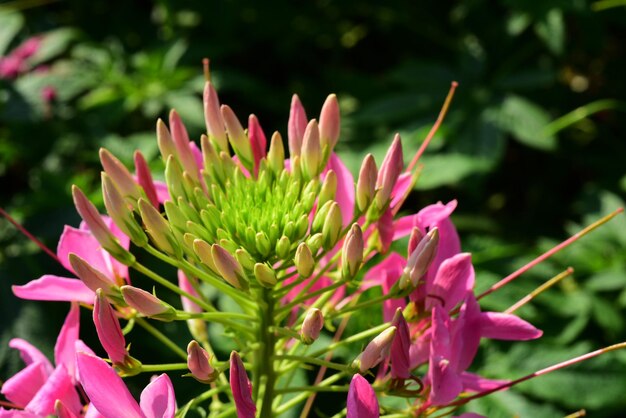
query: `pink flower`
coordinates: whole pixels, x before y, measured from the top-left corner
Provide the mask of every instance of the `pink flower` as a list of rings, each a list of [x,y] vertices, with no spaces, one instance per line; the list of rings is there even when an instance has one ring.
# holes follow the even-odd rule
[[[379,418],[379,407],[376,395],[373,389],[366,379],[359,374],[355,374],[351,381],[347,401],[347,418]]]
[[[97,294],[94,300],[93,320],[95,325],[98,337],[103,347],[109,356],[110,360],[115,364],[124,364],[128,357],[128,353],[126,349],[126,343],[118,320],[111,306],[101,290],[102,289],[98,289]]]
[[[256,410],[256,406],[252,398],[252,388],[242,361],[239,355],[234,350],[230,357],[230,385],[237,411],[238,418],[255,418]]]
[[[60,400],[65,408],[75,414],[79,414],[82,409],[81,401],[75,387],[77,381],[75,362],[75,347],[78,341],[79,325],[79,305],[73,304],[65,320],[58,337],[54,350],[56,367],[36,348],[24,340],[20,339],[12,339],[9,343],[10,347],[19,350],[22,358],[26,364],[25,368],[4,382],[1,392],[8,400],[25,411],[17,411],[7,416],[28,417],[45,417],[55,413],[55,403]],[[0,417],[5,416],[8,412],[0,410]]]
[[[139,405],[135,400],[122,380],[113,369],[113,368],[100,358],[80,351],[77,355],[77,361],[81,384],[89,397],[92,404],[102,417],[107,418],[174,418],[176,409],[175,397],[172,384],[167,374],[162,374],[145,387],[141,395]]]
[[[61,263],[68,271],[73,272],[68,257],[70,253],[74,253],[84,260],[92,267],[99,272],[113,284],[119,285],[129,283],[128,274],[128,267],[118,262],[107,252],[103,249],[83,221],[78,229],[66,225],[60,239],[57,250],[57,255]],[[63,277],[52,275],[45,275],[40,278],[32,281],[22,286],[13,286],[12,290],[17,297],[30,300],[63,301],[74,301],[92,305],[94,300],[94,292],[90,289],[79,279]],[[110,218],[102,216],[104,222],[125,249],[129,249],[129,238],[120,231]]]

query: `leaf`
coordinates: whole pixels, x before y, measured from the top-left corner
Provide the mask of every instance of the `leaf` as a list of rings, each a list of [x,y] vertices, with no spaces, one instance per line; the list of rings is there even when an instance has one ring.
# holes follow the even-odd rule
[[[46,33],[39,48],[29,60],[30,65],[37,65],[47,61],[65,52],[71,42],[77,37],[77,33],[75,30],[67,28],[62,28]]]
[[[195,128],[201,128],[205,126],[204,116],[202,102],[195,95],[182,93],[176,94],[168,94],[165,99],[167,107],[175,109],[180,115],[185,124],[193,126]],[[241,124],[245,126],[245,122]]]
[[[614,291],[626,288],[626,273],[621,269],[613,269],[611,270],[603,271],[593,276],[585,282],[585,287],[591,291]]]
[[[557,9],[553,9],[548,11],[542,20],[537,23],[534,28],[538,36],[552,52],[558,55],[562,54],[564,46],[565,34],[565,27],[562,10]]]
[[[472,174],[483,173],[487,172],[490,168],[492,164],[490,160],[478,158],[472,156],[461,154],[443,154],[439,155],[424,155],[420,161],[424,164],[424,168],[416,184],[416,189],[421,190],[426,190],[447,185],[452,185],[457,183],[464,178]]]
[[[467,410],[476,413],[492,418],[530,417],[537,418],[550,418],[564,415],[552,406],[533,402],[521,394],[510,391],[495,393],[484,398],[479,399],[472,402]]]
[[[13,39],[23,26],[24,22],[23,16],[21,14],[11,11],[4,11],[0,10],[0,56],[5,55],[10,44]]]
[[[528,100],[519,96],[509,95],[504,100],[499,109],[492,112],[490,116],[493,120],[500,128],[509,133],[518,141],[528,146],[539,149],[548,151],[556,148],[556,138],[552,135],[545,135],[544,128],[550,121],[550,116],[544,109]]]

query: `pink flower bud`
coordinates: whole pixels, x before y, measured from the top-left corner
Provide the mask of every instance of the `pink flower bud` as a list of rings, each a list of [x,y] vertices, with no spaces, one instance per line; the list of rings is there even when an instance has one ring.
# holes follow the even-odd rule
[[[86,261],[74,253],[70,253],[68,257],[71,267],[74,272],[88,288],[95,292],[100,288],[106,295],[115,295],[117,285],[109,278],[104,274],[92,266]]]
[[[360,227],[357,223],[354,223],[345,238],[342,251],[342,275],[345,277],[355,277],[360,267],[363,260],[364,243],[363,234]]]
[[[378,191],[375,198],[378,209],[381,210],[389,203],[391,197],[391,193],[403,168],[403,157],[402,146],[400,137],[397,133],[385,157],[378,173],[376,185]]]
[[[57,399],[54,405],[55,415],[59,418],[79,418],[79,416],[77,415],[64,405],[62,401]]]
[[[411,231],[407,248],[407,254],[412,254],[417,246],[423,238],[424,236],[423,234],[418,227],[414,227]]]
[[[176,149],[178,158],[185,171],[190,175],[193,180],[198,180],[198,167],[194,156],[191,150],[189,137],[186,129],[180,117],[176,111],[173,109],[170,113],[169,118],[171,132],[171,136]]]
[[[203,98],[204,106],[204,111],[207,133],[210,139],[212,140],[219,151],[228,151],[228,143],[224,127],[225,126],[220,109],[220,105],[216,90],[210,82],[206,82],[205,85]]]
[[[113,183],[110,177],[104,172],[101,173],[102,185],[102,191],[105,205],[108,213],[114,221],[118,228],[132,240],[137,246],[142,247],[147,244],[148,239],[140,225],[136,222],[134,217],[125,200],[118,189]]]
[[[187,365],[193,377],[202,383],[212,383],[216,378],[218,373],[216,371],[210,364],[210,357],[206,350],[204,350],[194,339],[187,345]]]
[[[363,373],[377,365],[389,355],[392,343],[394,339],[397,329],[395,326],[391,326],[382,332],[369,343],[356,361],[360,372]]]
[[[134,154],[134,161],[136,174],[139,185],[143,188],[146,195],[155,208],[159,208],[159,202],[157,193],[150,170],[146,161],[144,157],[140,151],[136,150]]]
[[[256,406],[252,398],[252,388],[242,361],[239,355],[234,350],[230,357],[230,385],[236,408],[238,418],[255,418],[256,412]]]
[[[138,204],[141,216],[141,217],[148,233],[158,248],[167,253],[176,256],[180,255],[182,250],[172,232],[168,223],[154,206],[144,199],[140,198]]]
[[[126,343],[118,319],[101,289],[96,290],[96,296],[94,301],[93,320],[96,328],[97,334],[102,346],[107,353],[111,361],[115,364],[124,364],[127,359],[128,353],[126,349]]]
[[[221,108],[222,115],[228,132],[228,137],[230,144],[242,163],[248,170],[252,170],[254,164],[253,163],[254,159],[250,142],[241,124],[232,109],[226,105],[222,105]]]
[[[310,249],[306,243],[300,243],[296,250],[294,261],[297,270],[299,275],[304,278],[307,278],[311,276],[315,268],[315,261],[312,254]]]
[[[300,155],[304,136],[308,121],[304,108],[302,105],[298,96],[294,94],[291,103],[288,125],[288,144],[291,158]]]
[[[413,287],[417,287],[419,281],[427,271],[436,255],[439,239],[438,228],[435,227],[425,236],[421,240],[413,252],[409,255],[403,276],[399,284],[401,289],[407,288],[409,282]]]
[[[211,247],[211,253],[215,266],[224,280],[231,284],[234,287],[241,290],[248,290],[248,281],[241,265],[226,249],[217,244],[213,244]]]
[[[176,157],[177,151],[168,128],[164,122],[160,119],[158,119],[156,127],[157,139],[158,146],[162,156],[163,161],[166,162],[170,156]]]
[[[397,331],[390,350],[391,364],[391,374],[393,379],[406,379],[410,378],[411,363],[409,349],[410,351],[411,341],[408,325],[402,313],[402,309],[398,308],[392,321],[392,325],[396,327]]]
[[[205,320],[196,318],[186,320],[190,332],[193,337],[201,341],[207,340],[207,326]],[[188,278],[182,270],[178,270],[178,284],[181,289],[193,296],[200,298],[200,296],[196,291],[191,282],[192,278]],[[203,312],[203,309],[197,304],[186,297],[181,296],[181,300],[184,312],[195,313]]]
[[[193,249],[196,254],[199,258],[202,264],[210,268],[215,274],[220,274],[218,269],[213,259],[211,252],[211,245],[204,241],[200,239],[196,239],[193,243]]]
[[[304,176],[308,179],[315,178],[321,173],[322,167],[322,150],[320,142],[320,138],[319,129],[317,121],[313,118],[308,124],[305,131],[300,155],[301,159],[301,165]]]
[[[363,161],[359,174],[356,187],[356,201],[358,209],[363,213],[368,208],[374,196],[375,192],[378,173],[375,161],[372,155],[368,154]]]
[[[135,181],[133,177],[126,167],[115,157],[107,150],[101,147],[99,154],[100,156],[100,160],[105,172],[109,175],[124,197],[131,197],[134,201],[142,197],[138,184]]]
[[[142,289],[127,285],[121,287],[122,296],[128,305],[145,316],[160,320],[171,321],[176,317],[175,309],[170,305],[162,301],[152,294]]]
[[[324,325],[324,318],[322,312],[316,308],[311,308],[307,313],[303,321],[301,330],[300,331],[301,341],[305,344],[309,345],[313,343],[319,336],[322,329]]]
[[[254,170],[255,176],[258,175],[259,166],[260,160],[266,156],[267,139],[261,127],[257,117],[254,115],[250,115],[248,121],[248,136],[252,150],[254,165]]]
[[[364,377],[359,374],[355,374],[351,381],[348,393],[347,404],[347,413],[346,418],[379,418],[379,406],[375,392],[371,386]]]
[[[338,140],[340,132],[340,113],[337,98],[335,94],[330,94],[324,102],[319,119],[320,137],[320,141],[322,145],[322,149],[326,146],[328,146],[328,155],[335,146]]]

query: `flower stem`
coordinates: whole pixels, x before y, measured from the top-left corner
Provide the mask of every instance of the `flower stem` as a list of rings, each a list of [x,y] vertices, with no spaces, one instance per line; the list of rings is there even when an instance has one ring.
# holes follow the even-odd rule
[[[509,314],[513,312],[531,301],[540,294],[556,284],[565,278],[570,276],[574,273],[574,269],[572,267],[568,267],[566,270],[560,273],[541,285],[507,309],[503,313]]]
[[[157,329],[148,323],[145,319],[141,318],[135,318],[137,324],[138,324],[160,341],[174,352],[180,357],[186,360],[187,358],[187,353],[183,350],[170,339],[162,333]]]
[[[184,370],[188,369],[187,363],[171,363],[167,364],[155,364],[151,365],[141,364],[141,372],[157,372],[161,371]]]
[[[273,414],[272,407],[272,402],[274,398],[275,385],[276,381],[276,372],[274,368],[274,354],[276,342],[276,336],[272,329],[274,326],[274,311],[275,303],[270,289],[263,289],[262,294],[265,304],[264,311],[262,311],[261,332],[263,338],[260,353],[259,360],[261,363],[260,373],[265,376],[263,396],[259,418],[272,418]]]

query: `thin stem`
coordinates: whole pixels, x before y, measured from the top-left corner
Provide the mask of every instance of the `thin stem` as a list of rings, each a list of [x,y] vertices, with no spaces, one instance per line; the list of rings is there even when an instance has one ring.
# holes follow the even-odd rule
[[[317,365],[341,371],[348,371],[349,368],[344,364],[335,363],[328,361],[312,357],[307,356],[287,355],[276,355],[274,358],[278,360],[294,360],[300,363],[308,363]]]
[[[186,360],[187,358],[187,353],[166,336],[157,329],[148,323],[145,319],[141,318],[135,318],[137,324],[138,324],[147,331],[169,348],[174,352],[180,357]]]
[[[188,366],[187,363],[170,363],[166,364],[155,364],[151,365],[141,364],[141,372],[157,372],[161,371],[184,370],[188,370]]]
[[[570,276],[574,273],[574,269],[572,267],[568,267],[566,270],[560,273],[541,285],[507,309],[503,312],[508,314],[512,313],[518,309],[531,301],[535,298],[540,294],[556,284],[565,278]]]
[[[307,392],[303,392],[286,402],[276,409],[276,415],[279,415],[289,410],[295,406],[309,397],[311,395]],[[318,386],[323,386],[328,385],[337,381],[344,377],[346,373],[338,373],[320,382]]]
[[[450,105],[456,89],[459,82],[453,81],[450,88],[447,96],[441,109],[437,119],[435,123],[432,127],[427,136],[420,147],[407,168],[406,172],[411,172],[419,160],[442,123],[445,117]]]
[[[281,307],[278,311],[278,315],[282,315],[287,312],[291,311],[294,307],[310,299],[320,295],[334,290],[342,286],[348,282],[342,280],[331,285],[315,291],[310,293],[307,293],[302,296],[298,297],[294,299],[289,303]]]
[[[266,309],[263,313],[262,330],[264,338],[262,346],[262,356],[261,360],[265,366],[260,369],[265,376],[265,382],[261,409],[259,418],[272,418],[273,415],[272,404],[274,397],[276,378],[276,373],[274,366],[276,338],[275,334],[271,330],[274,326],[274,307],[275,303],[270,289],[263,289],[262,294],[266,305]]]
[[[7,213],[4,209],[0,207],[0,214],[4,217],[20,231],[24,235],[38,246],[43,251],[57,262],[62,265],[62,264],[57,255],[38,239],[27,230],[23,226]]]
[[[328,386],[308,386],[292,387],[280,389],[276,389],[276,393],[289,393],[305,391],[310,392],[347,392],[349,389],[349,385],[332,385]]]
[[[385,294],[380,296],[376,298],[371,299],[359,304],[351,305],[353,306],[348,306],[342,310],[339,311],[333,315],[327,316],[330,318],[334,318],[339,317],[358,310],[372,306],[379,305],[386,300],[394,298],[398,298],[398,295],[394,293]]]
[[[581,238],[612,219],[616,216],[624,211],[624,208],[619,208],[586,227],[566,240],[562,242],[509,275],[495,284],[476,298],[478,300],[496,291],[515,279],[530,269]]]
[[[490,394],[513,386],[520,383],[561,369],[598,356],[609,352],[621,349],[626,348],[626,342],[616,344],[602,348],[594,351],[568,360],[545,368],[517,379],[497,386],[489,390],[483,391],[469,397],[458,400],[447,405],[448,406],[452,406],[463,405],[475,399],[486,396]]]

